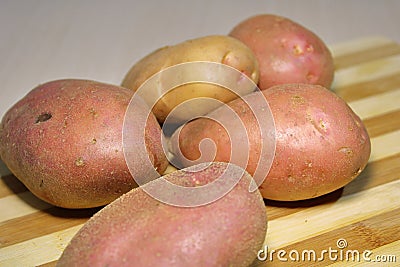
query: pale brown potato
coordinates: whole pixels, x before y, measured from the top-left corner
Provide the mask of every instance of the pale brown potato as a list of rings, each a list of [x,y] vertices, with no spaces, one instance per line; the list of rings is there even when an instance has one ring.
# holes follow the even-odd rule
[[[143,267],[164,266],[210,266],[234,266],[241,267],[248,266],[255,260],[257,253],[262,247],[267,232],[267,220],[264,202],[258,190],[249,193],[249,186],[252,180],[251,176],[238,167],[233,165],[230,175],[239,175],[240,180],[227,194],[218,199],[207,204],[195,207],[182,207],[169,205],[157,200],[143,190],[151,188],[158,188],[161,178],[150,182],[142,187],[134,189],[113,202],[92,217],[77,233],[66,248],[58,261],[57,266],[139,266]],[[176,171],[163,177],[166,181],[181,186],[193,188],[208,185],[217,180],[227,169],[227,163],[213,163],[205,168],[205,164],[195,166],[188,169]],[[220,184],[226,185],[229,179],[223,179]]]
[[[0,128],[0,154],[2,159],[14,175],[35,195],[45,201],[57,206],[68,208],[87,208],[105,205],[137,186],[126,164],[123,151],[122,132],[125,113],[129,102],[133,94],[130,90],[121,87],[88,80],[67,79],[47,82],[36,87],[7,111],[2,120]],[[162,173],[166,168],[168,164],[161,145],[161,128],[151,113],[147,120],[145,140],[148,157],[155,169]],[[143,159],[138,157],[136,161],[129,163],[137,169],[133,173],[134,177],[141,176],[143,172]],[[137,137],[132,136],[132,140]]]
[[[259,77],[258,63],[253,53],[248,47],[238,40],[229,36],[219,35],[212,35],[189,40],[178,44],[161,48],[149,54],[133,65],[126,75],[121,85],[136,92],[145,81],[160,71],[179,64],[191,62],[208,62],[221,63],[233,68],[247,76],[254,84],[243,83],[243,77],[216,71],[212,68],[207,68],[194,71],[192,70],[186,70],[178,74],[164,76],[160,75],[160,80],[155,83],[144,91],[140,91],[140,95],[145,99],[149,106],[154,106],[153,111],[159,122],[163,123],[172,110],[180,104],[187,100],[196,99],[203,97],[207,97],[219,100],[225,103],[237,98],[237,94],[243,95],[254,91]],[[174,113],[171,122],[178,123],[192,118],[198,115],[203,115],[217,107],[212,102],[193,104],[188,107]],[[168,88],[171,80],[179,79],[184,80],[198,72],[208,81],[228,79],[233,80],[234,86],[231,86],[230,90],[215,84],[200,82],[195,82],[179,86],[175,88]],[[169,93],[163,95],[170,89]]]
[[[276,85],[267,90],[253,93],[244,97],[249,102],[251,107],[257,107],[267,99],[275,122],[276,149],[271,168],[259,188],[264,198],[285,201],[302,200],[316,197],[329,193],[346,185],[361,173],[368,161],[371,150],[371,143],[365,127],[360,119],[342,99],[327,89],[319,85],[301,84]],[[211,113],[216,121],[205,118],[196,119],[188,123],[171,136],[170,142],[171,152],[175,155],[174,159],[185,166],[190,165],[190,160],[196,160],[201,156],[199,145],[203,139],[210,139],[215,143],[216,149],[214,161],[231,162],[230,154],[233,148],[241,150],[243,154],[247,154],[247,148],[240,149],[240,145],[231,142],[230,137],[238,132],[228,132],[222,126],[230,121],[225,118],[224,110],[230,107],[235,111],[243,122],[247,130],[248,137],[242,136],[249,139],[249,159],[243,166],[252,176],[258,168],[265,171],[269,166],[259,165],[261,145],[261,141],[269,141],[265,139],[261,140],[260,129],[251,109],[240,99],[236,99]],[[203,155],[213,155],[213,147],[209,147],[202,150]],[[258,109],[259,115],[264,116],[263,112]],[[266,138],[271,129],[266,129]]]

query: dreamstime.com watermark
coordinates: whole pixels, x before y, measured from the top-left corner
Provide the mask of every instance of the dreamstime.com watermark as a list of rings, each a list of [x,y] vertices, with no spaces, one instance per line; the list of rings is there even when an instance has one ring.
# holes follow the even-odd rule
[[[374,251],[366,249],[361,251],[356,249],[349,249],[346,239],[341,238],[336,241],[336,247],[331,247],[325,248],[318,252],[313,249],[305,249],[300,251],[295,249],[289,251],[282,249],[275,250],[273,249],[269,249],[266,244],[263,249],[258,251],[257,256],[258,260],[263,261],[298,262],[320,262],[324,261],[339,262],[354,262],[397,263],[397,255],[374,255]]]

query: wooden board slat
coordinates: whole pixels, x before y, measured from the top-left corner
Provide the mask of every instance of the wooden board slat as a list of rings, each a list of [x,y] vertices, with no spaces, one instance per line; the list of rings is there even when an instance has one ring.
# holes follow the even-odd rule
[[[398,44],[385,38],[376,37],[364,38],[366,39],[355,40],[346,44],[336,46],[332,47],[333,51],[335,67],[336,69],[340,69],[381,58],[392,56],[400,53],[400,48]]]
[[[332,46],[331,49],[335,59],[336,73],[332,90],[347,101],[364,122],[371,138],[372,150],[371,157],[367,166],[360,176],[343,188],[329,194],[314,199],[294,202],[265,201],[268,218],[268,231],[265,242],[269,250],[299,251],[314,250],[318,255],[326,248],[338,249],[337,241],[343,238],[348,244],[342,251],[355,250],[361,251],[370,250],[374,261],[377,255],[387,257],[384,266],[400,266],[400,45],[383,37],[370,37]],[[98,209],[78,210],[67,210],[51,206],[38,199],[0,163],[0,262],[0,266],[55,266],[58,258],[71,238]],[[254,261],[253,266],[344,266],[382,266],[382,262],[378,262],[331,260],[327,257],[320,261],[305,260],[284,262],[275,257],[273,261]]]

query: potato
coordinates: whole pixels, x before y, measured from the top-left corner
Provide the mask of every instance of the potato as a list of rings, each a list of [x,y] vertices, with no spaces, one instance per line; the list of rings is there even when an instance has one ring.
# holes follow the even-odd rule
[[[368,134],[361,120],[341,98],[322,86],[306,84],[289,84],[273,86],[269,89],[243,97],[250,103],[250,107],[245,105],[241,99],[237,99],[218,109],[210,114],[218,123],[207,118],[202,118],[189,122],[171,136],[171,149],[176,161],[180,161],[184,165],[190,165],[190,161],[200,157],[199,146],[202,140],[208,138],[213,140],[217,149],[215,161],[229,162],[232,148],[237,149],[246,155],[246,149],[236,148],[241,145],[233,143],[229,140],[230,135],[238,135],[235,131],[227,132],[221,126],[230,121],[224,118],[224,110],[230,107],[236,112],[246,126],[250,146],[249,159],[246,165],[240,165],[253,175],[257,169],[266,170],[269,166],[259,165],[261,141],[270,142],[271,129],[265,129],[264,139],[260,141],[260,129],[250,109],[258,106],[265,101],[263,97],[268,101],[275,123],[276,149],[271,168],[259,188],[264,198],[286,201],[299,200],[317,197],[335,190],[349,183],[364,169],[370,156],[371,146]],[[213,154],[209,145],[210,150],[204,149],[202,155]],[[263,115],[262,111],[256,110],[262,116],[268,116],[267,112]]]
[[[315,34],[301,25],[287,18],[270,14],[261,14],[249,18],[241,22],[232,29],[229,35],[240,40],[252,49],[258,61],[260,72],[259,89],[264,90],[274,85],[290,83],[298,83],[317,84],[329,88],[332,83],[334,75],[334,68],[332,56],[328,48],[322,40]]]
[[[170,75],[165,72],[139,93],[145,99],[149,106],[154,106],[153,112],[161,123],[165,121],[166,117],[176,107],[187,100],[208,97],[227,102],[237,97],[236,93],[243,95],[255,90],[255,84],[245,83],[244,74],[257,84],[259,73],[257,61],[252,51],[241,42],[231,36],[213,35],[190,40],[171,46],[161,48],[148,55],[132,66],[122,82],[122,86],[137,91],[144,82],[155,74],[172,66],[190,62],[208,62],[221,63],[237,70],[238,74],[243,73],[242,75],[234,75],[224,69],[221,70],[210,64],[205,67],[198,67],[194,69],[186,65],[180,69],[176,68]],[[192,118],[198,115],[203,115],[217,107],[211,102],[196,104],[191,104],[175,112],[171,118],[171,122],[178,123]],[[238,82],[231,88],[234,93],[220,85],[204,82],[222,81],[227,78]],[[189,84],[182,84],[188,80]]]
[[[0,154],[2,159],[15,176],[24,183],[29,190],[38,197],[54,205],[67,208],[87,208],[105,205],[137,185],[129,171],[124,158],[122,139],[122,128],[125,112],[133,93],[128,89],[116,86],[88,80],[65,79],[48,82],[38,86],[32,90],[23,98],[7,111],[2,120],[0,128]],[[161,145],[161,129],[154,116],[150,115],[146,128],[146,143],[149,159],[159,172],[163,172],[168,164]],[[142,158],[136,162],[131,162],[132,166],[141,167],[131,174],[139,176],[144,173]],[[136,138],[132,135],[132,142]]]
[[[183,266],[248,266],[255,258],[264,241],[267,229],[267,219],[263,200],[258,190],[249,193],[249,187],[252,177],[241,168],[230,164],[231,171],[227,171],[228,164],[224,163],[207,163],[171,173],[159,179],[150,182],[141,187],[136,188],[119,198],[94,215],[76,234],[66,248],[58,261],[57,266]],[[240,179],[233,189],[221,198],[204,205],[193,207],[183,207],[166,204],[157,200],[144,191],[159,187],[161,179],[180,186],[196,188],[218,181],[225,185],[230,179],[217,179],[226,171],[227,177],[238,176]]]

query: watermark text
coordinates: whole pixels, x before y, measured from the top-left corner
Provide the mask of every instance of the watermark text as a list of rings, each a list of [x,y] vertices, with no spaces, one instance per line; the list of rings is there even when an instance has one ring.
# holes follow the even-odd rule
[[[258,251],[257,256],[258,260],[263,261],[300,262],[314,262],[329,261],[336,262],[340,261],[351,262],[369,262],[392,263],[397,262],[397,255],[374,255],[374,251],[366,249],[361,251],[356,249],[348,249],[346,239],[341,238],[336,241],[336,247],[330,247],[318,251],[311,249],[298,250],[294,249],[288,251],[284,249],[269,249],[268,245],[265,245],[264,248]]]

